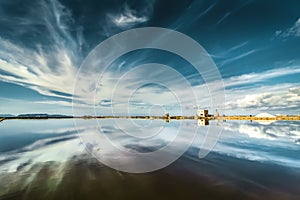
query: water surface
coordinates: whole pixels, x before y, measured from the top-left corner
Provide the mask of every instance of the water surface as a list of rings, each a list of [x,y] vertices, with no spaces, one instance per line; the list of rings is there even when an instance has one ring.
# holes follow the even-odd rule
[[[0,199],[93,199],[97,198],[108,199],[212,199],[297,199],[300,194],[300,147],[297,142],[300,137],[300,122],[275,122],[268,125],[255,122],[211,122],[209,126],[221,126],[224,128],[221,136],[210,154],[202,160],[197,157],[202,143],[207,133],[208,126],[199,127],[197,122],[192,120],[184,121],[172,121],[168,123],[162,121],[124,120],[99,120],[96,128],[94,120],[83,120],[75,127],[72,119],[66,120],[18,120],[4,121],[0,123]],[[179,126],[182,134],[188,137],[196,131],[196,137],[193,143],[181,157],[169,166],[160,170],[148,173],[139,174],[127,173],[115,170],[102,164],[90,155],[79,137],[80,134],[86,134],[98,129],[115,143],[117,147],[130,151],[143,153],[156,151],[173,141]],[[185,143],[185,137],[181,137],[177,142],[178,148]],[[123,162],[122,158],[111,152],[116,158]],[[129,123],[139,128],[133,129]],[[163,126],[163,130],[158,129]]]

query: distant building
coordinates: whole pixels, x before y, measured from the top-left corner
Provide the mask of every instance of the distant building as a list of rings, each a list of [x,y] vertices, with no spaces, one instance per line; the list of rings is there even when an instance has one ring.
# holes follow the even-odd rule
[[[168,113],[167,112],[164,116],[165,119],[170,119],[170,114]]]
[[[219,117],[220,115],[217,109],[216,108],[215,117]]]
[[[208,110],[197,110],[197,116],[200,117],[208,117]]]

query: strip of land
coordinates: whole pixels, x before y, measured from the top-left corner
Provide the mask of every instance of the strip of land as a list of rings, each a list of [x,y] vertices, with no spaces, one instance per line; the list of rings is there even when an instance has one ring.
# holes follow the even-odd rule
[[[136,119],[155,120],[160,119],[158,120],[163,120],[167,121],[172,120],[224,120],[228,121],[235,120],[256,121],[283,121],[281,120],[288,121],[296,121],[300,120],[300,116],[283,116],[267,117],[245,116],[208,116],[204,117],[198,116],[175,116],[165,115],[163,116],[24,116],[6,117],[0,118],[0,122],[4,120],[18,120],[22,119],[33,120],[57,119],[72,119],[70,118],[79,119]]]
[[[220,117],[215,117],[215,119],[220,120],[250,120],[254,121],[265,120],[273,120],[277,121],[284,120],[291,121],[300,120],[300,116],[284,116],[268,117],[264,117],[248,116],[218,116]]]

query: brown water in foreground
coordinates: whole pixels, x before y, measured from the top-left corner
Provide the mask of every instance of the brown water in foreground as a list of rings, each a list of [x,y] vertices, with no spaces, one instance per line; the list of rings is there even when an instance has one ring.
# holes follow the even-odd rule
[[[34,167],[29,173],[13,173],[8,176],[0,177],[2,184],[6,181],[6,184],[0,186],[0,190],[6,193],[0,199],[107,199],[215,199],[297,199],[299,186],[295,185],[298,177],[292,177],[292,173],[281,171],[283,175],[276,176],[281,169],[280,167],[265,166],[254,162],[234,160],[225,160],[210,156],[210,158],[200,161],[196,161],[187,157],[182,158],[166,168],[155,172],[140,174],[132,174],[117,171],[102,165],[99,162],[92,159],[75,158],[64,165],[63,169],[55,163],[46,163],[42,167],[38,166]],[[290,180],[287,188],[284,188],[285,183],[280,180]],[[58,170],[61,170],[62,176],[57,176]],[[292,189],[286,189],[291,186]]]

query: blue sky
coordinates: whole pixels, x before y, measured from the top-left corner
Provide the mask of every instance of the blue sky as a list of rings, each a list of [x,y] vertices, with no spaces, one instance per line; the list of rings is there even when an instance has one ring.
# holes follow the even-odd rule
[[[0,113],[55,113],[72,114],[72,99],[76,74],[82,62],[91,50],[101,42],[113,35],[129,29],[141,27],[162,27],[172,29],[183,33],[195,40],[204,47],[215,63],[223,79],[225,89],[226,99],[223,106],[225,114],[255,114],[262,112],[289,114],[299,114],[300,108],[300,1],[261,1],[257,0],[241,1],[108,1],[26,0],[7,0],[0,3]],[[192,85],[200,100],[197,105],[169,103],[176,97],[167,88],[149,85],[142,86],[131,101],[129,106],[134,114],[145,113],[160,114],[166,111],[176,114],[178,109],[187,109],[192,115],[197,107],[209,108],[210,97],[206,95],[206,83],[192,69],[186,61],[170,53],[157,50],[146,49],[128,53],[116,60],[110,68],[108,75],[115,75],[120,71],[129,71],[138,65],[155,62],[171,66],[182,74]],[[111,106],[116,106],[121,99],[118,94],[114,94],[115,99],[109,98],[100,92],[97,107],[97,114],[110,114]],[[119,95],[129,92],[129,88],[144,75],[141,71],[134,79],[123,82],[125,86]],[[104,85],[104,91],[113,89],[115,83],[107,81]],[[83,109],[91,104],[82,100],[74,105]],[[175,79],[172,75],[159,77],[163,80]],[[154,70],[144,71],[150,76],[158,72]],[[180,90],[180,83],[174,80],[175,87]],[[124,107],[120,107],[117,112],[122,115]],[[86,85],[81,87],[90,87]]]

